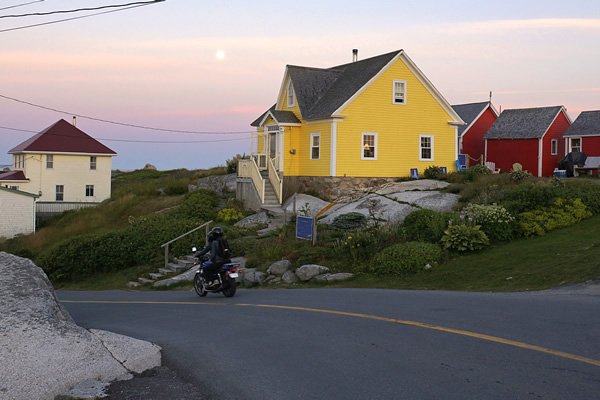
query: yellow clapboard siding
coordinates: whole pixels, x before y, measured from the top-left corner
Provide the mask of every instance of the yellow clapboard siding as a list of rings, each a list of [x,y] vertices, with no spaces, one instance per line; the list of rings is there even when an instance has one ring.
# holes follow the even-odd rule
[[[445,166],[450,170],[454,164],[455,156],[455,128],[447,123],[452,119],[442,107],[436,99],[408,68],[402,59],[398,59],[347,106],[339,113],[345,117],[338,125],[337,146],[337,176],[383,177],[408,176],[411,168],[419,168],[420,173],[430,165]],[[362,132],[377,133],[377,160],[361,160]],[[419,161],[419,135],[430,135],[434,137],[434,159],[430,161]],[[392,104],[393,80],[406,80],[406,104]]]
[[[304,124],[300,127],[292,127],[290,136],[286,135],[286,139],[285,154],[286,158],[284,174],[288,176],[329,176],[330,172],[331,142],[331,122],[323,122],[321,123]],[[320,155],[319,159],[311,160],[311,145],[310,141],[311,133],[320,133]],[[295,155],[289,152],[293,149],[295,150]],[[286,126],[286,134],[288,128]]]

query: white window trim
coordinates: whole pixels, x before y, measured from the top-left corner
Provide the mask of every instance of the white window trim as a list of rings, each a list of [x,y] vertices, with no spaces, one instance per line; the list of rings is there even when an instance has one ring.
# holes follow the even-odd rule
[[[551,139],[551,155],[558,155],[558,139]]]
[[[406,80],[393,80],[392,89],[392,104],[397,105],[405,105],[407,102],[407,84]],[[404,91],[403,102],[399,103],[400,102],[396,102],[396,94],[395,89],[397,81],[404,84]]]
[[[361,160],[377,160],[378,152],[378,137],[377,133],[373,132],[363,132],[361,136],[360,153],[361,151]],[[374,157],[365,157],[364,154],[364,140],[365,136],[374,136]]]
[[[309,152],[311,161],[312,160],[318,160],[320,159],[321,149],[321,136],[319,132],[313,132],[315,133],[310,133],[310,145]],[[313,158],[313,147],[318,147],[319,151],[319,157],[317,158]],[[319,145],[317,146],[313,146],[314,143],[313,138],[318,136],[319,140]]]
[[[572,143],[573,139],[578,139],[579,141],[579,152],[583,152],[583,142],[581,137],[573,137],[569,138],[569,152],[573,152],[573,148]]]
[[[85,188],[85,197],[95,197],[95,189],[94,185],[89,185],[88,183]],[[91,194],[87,194],[90,192],[91,192]]]
[[[290,108],[295,106],[295,93],[293,87],[291,79],[288,83],[287,88],[287,107]]]
[[[46,169],[54,169],[54,156],[53,154],[50,154],[46,155]]]
[[[97,170],[97,156],[90,156],[90,170]]]
[[[422,161],[434,161],[434,136],[432,135],[419,135],[418,152],[419,150],[419,160]],[[422,138],[430,138],[431,140],[431,158],[423,158],[422,155],[422,149],[423,151],[422,142]]]

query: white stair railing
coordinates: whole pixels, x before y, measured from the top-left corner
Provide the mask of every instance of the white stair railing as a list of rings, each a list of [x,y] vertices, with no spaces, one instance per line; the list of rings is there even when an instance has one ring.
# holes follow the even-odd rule
[[[282,188],[282,180],[275,166],[278,164],[278,157],[269,160],[268,167],[268,174],[269,180],[272,186],[277,197],[278,203],[282,205],[282,195],[283,197]]]

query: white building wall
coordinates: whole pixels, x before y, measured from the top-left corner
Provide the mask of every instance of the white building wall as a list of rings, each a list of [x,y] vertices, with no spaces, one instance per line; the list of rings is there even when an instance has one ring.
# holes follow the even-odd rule
[[[47,154],[26,154],[25,166],[23,170],[30,182],[19,184],[20,190],[35,194],[40,194],[39,202],[56,202],[56,185],[64,185],[64,202],[101,202],[111,197],[111,181],[112,157],[96,155],[96,170],[91,170],[90,165],[90,155],[53,154],[53,168],[47,168]],[[94,196],[86,196],[86,185],[94,185]]]
[[[0,215],[0,238],[11,238],[19,234],[29,234],[35,232],[35,201],[34,197],[21,194],[17,192],[6,190],[0,190],[0,209],[2,212]]]

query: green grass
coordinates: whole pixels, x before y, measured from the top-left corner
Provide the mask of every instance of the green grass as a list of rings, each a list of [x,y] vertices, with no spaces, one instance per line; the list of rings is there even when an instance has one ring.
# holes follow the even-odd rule
[[[56,289],[73,290],[100,290],[123,289],[127,289],[127,283],[131,281],[137,281],[137,278],[142,276],[147,273],[157,271],[156,266],[137,266],[115,272],[102,274],[97,274],[76,282],[69,282],[61,284],[54,284]],[[146,288],[142,286],[141,288]]]
[[[513,291],[536,290],[577,283],[600,278],[600,216],[595,216],[576,225],[551,232],[542,237],[516,240],[509,243],[492,246],[483,251],[465,256],[455,257],[447,262],[433,268],[405,278],[369,275],[359,275],[353,281],[336,285],[342,287],[367,287],[456,290],[475,291]]]

